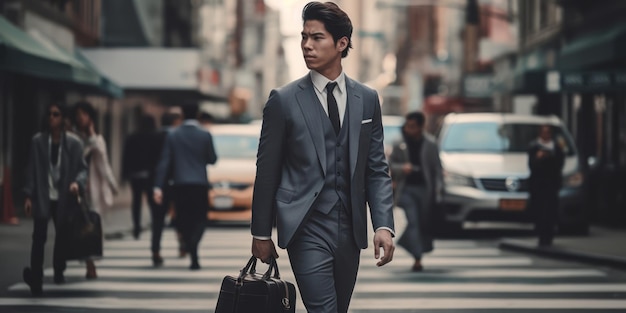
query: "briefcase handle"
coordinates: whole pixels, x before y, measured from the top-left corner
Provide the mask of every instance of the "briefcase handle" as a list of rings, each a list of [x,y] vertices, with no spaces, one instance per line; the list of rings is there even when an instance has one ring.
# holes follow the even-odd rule
[[[240,269],[240,274],[238,278],[238,281],[242,282],[244,277],[249,274],[256,275],[256,270],[257,258],[254,256],[252,256],[245,267],[241,271]],[[268,280],[271,278],[280,279],[280,276],[277,264],[275,258],[271,257],[269,266],[267,270],[262,277],[263,280]]]

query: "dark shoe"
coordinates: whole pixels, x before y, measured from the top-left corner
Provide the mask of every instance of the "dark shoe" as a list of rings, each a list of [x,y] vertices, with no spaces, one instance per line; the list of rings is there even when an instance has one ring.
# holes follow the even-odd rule
[[[413,265],[411,269],[411,271],[416,272],[422,272],[423,270],[423,266],[421,265]]]
[[[54,283],[57,284],[63,284],[65,283],[65,279],[63,273],[55,273],[54,276]]]
[[[40,296],[43,294],[42,285],[42,279],[36,279],[32,270],[28,267],[27,267],[23,269],[23,279],[25,283],[29,286],[31,293],[32,296]]]
[[[156,267],[161,267],[163,265],[164,261],[162,257],[158,256],[153,256],[152,258],[153,266]]]
[[[139,229],[134,229],[133,234],[134,239],[137,240],[141,237],[140,236],[141,230]]]
[[[86,279],[90,280],[97,279],[96,267],[92,260],[90,260],[86,262],[87,271],[86,274]]]
[[[201,268],[198,261],[196,261],[192,262],[192,263],[189,268],[191,269],[189,270],[200,270]]]

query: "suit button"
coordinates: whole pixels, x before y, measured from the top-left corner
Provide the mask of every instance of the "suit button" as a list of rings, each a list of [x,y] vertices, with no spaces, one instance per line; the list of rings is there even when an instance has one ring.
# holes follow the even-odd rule
[[[341,176],[341,172],[338,171],[337,174],[337,176]]]
[[[336,147],[340,147],[341,145],[342,144],[338,143],[337,142]]]
[[[338,159],[337,157],[337,161],[340,162],[341,160],[340,156]]]

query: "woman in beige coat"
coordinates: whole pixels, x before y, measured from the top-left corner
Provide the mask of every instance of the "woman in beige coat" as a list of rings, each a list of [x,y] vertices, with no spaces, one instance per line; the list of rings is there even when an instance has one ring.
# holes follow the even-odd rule
[[[75,121],[81,136],[84,142],[84,151],[83,155],[88,165],[87,192],[87,197],[92,210],[101,214],[105,213],[113,205],[113,197],[117,192],[118,186],[109,163],[107,152],[106,143],[102,135],[98,134],[95,127],[96,111],[90,103],[82,101],[75,104]],[[87,278],[97,278],[95,267],[93,260],[87,260]]]

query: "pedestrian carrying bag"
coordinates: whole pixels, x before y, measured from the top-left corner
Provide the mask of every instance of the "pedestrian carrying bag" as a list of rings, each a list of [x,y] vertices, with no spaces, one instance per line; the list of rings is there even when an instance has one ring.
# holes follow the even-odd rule
[[[74,207],[72,217],[66,225],[67,245],[65,252],[65,260],[81,260],[98,258],[102,258],[103,242],[103,238],[101,220],[100,215],[96,212],[90,210],[86,202],[79,196],[71,200]]]
[[[241,270],[239,276],[225,276],[222,282],[215,313],[295,313],[295,286],[289,282],[281,280],[276,260],[272,257],[268,270],[263,274],[256,273],[256,266],[257,258],[252,256],[245,267]]]

